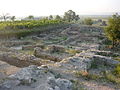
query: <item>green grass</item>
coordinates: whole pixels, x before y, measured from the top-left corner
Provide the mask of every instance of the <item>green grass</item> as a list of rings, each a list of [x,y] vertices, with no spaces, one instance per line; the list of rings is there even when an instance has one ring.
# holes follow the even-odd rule
[[[72,90],[88,90],[83,88],[85,87],[82,86],[84,86],[83,83],[79,82],[81,81],[75,80],[69,80],[73,83],[72,88]]]
[[[81,51],[73,49],[67,49],[66,51],[67,53],[75,55],[76,53],[80,53]]]
[[[4,30],[9,29],[7,30],[12,29],[16,30],[19,29],[32,29],[38,27],[36,28],[41,27],[42,27],[50,25],[54,25],[59,24],[64,22],[60,20],[49,20],[45,19],[47,20],[30,20],[24,21],[26,20],[21,21],[17,21],[11,22],[10,21],[4,22],[0,22],[0,30]]]
[[[41,32],[54,29],[57,29],[61,27],[66,27],[64,26],[70,25],[62,21],[58,20],[31,20],[29,21],[21,21],[9,22],[11,21],[4,22],[0,22],[0,37],[9,37],[7,38],[12,37],[18,37],[16,38],[24,37],[31,34],[41,33]]]
[[[115,74],[114,76],[115,72],[114,74],[112,72],[108,72],[104,71],[102,75],[93,74],[87,73],[89,74],[84,74],[84,72],[79,71],[75,72],[75,76],[78,78],[84,78],[86,80],[90,80],[101,81],[102,83],[102,81],[110,83],[108,82],[111,82],[116,85],[120,85],[120,77],[118,77],[118,74],[120,75],[120,71],[120,67],[115,69],[116,71],[117,69],[117,74],[116,72],[117,76]],[[118,73],[118,72],[119,72],[119,73]]]
[[[113,72],[116,76],[120,78],[120,64],[116,65],[116,67],[114,68],[114,72]]]
[[[108,74],[106,74],[105,79],[109,81],[110,82],[114,83],[115,84],[120,84],[120,78],[118,78],[114,75],[110,73]]]

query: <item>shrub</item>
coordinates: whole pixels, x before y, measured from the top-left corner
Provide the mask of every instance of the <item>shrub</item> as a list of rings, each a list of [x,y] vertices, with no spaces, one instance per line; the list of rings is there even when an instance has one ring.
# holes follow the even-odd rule
[[[109,81],[116,84],[120,84],[120,81],[117,77],[110,73],[107,73],[104,78]]]
[[[83,83],[79,82],[81,81],[75,80],[69,80],[73,83],[72,88],[72,90],[87,90],[85,89],[84,88],[83,85],[84,87]]]
[[[87,18],[84,20],[84,24],[88,25],[92,25],[93,23],[92,19],[91,18]]]
[[[114,70],[114,74],[118,77],[120,78],[120,64],[116,65],[116,66]]]
[[[105,30],[106,35],[112,42],[113,47],[117,47],[115,46],[119,45],[120,41],[120,15],[116,14],[114,15],[110,18],[109,19],[108,23],[109,21],[109,23],[107,27],[106,26]]]

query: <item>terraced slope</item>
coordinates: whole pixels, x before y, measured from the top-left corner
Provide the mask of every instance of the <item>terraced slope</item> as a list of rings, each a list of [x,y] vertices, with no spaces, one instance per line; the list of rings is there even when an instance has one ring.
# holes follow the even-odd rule
[[[102,45],[101,45],[105,38],[103,31],[103,29],[99,27],[89,26],[82,26],[77,24],[73,24],[68,27],[55,30],[51,30],[48,32],[43,32],[39,34],[35,35],[28,36],[20,39],[9,40],[5,41],[1,40],[0,45],[1,45],[0,52],[0,58],[1,62],[7,63],[7,65],[0,64],[2,69],[3,65],[6,71],[4,74],[4,72],[0,71],[2,73],[1,75],[5,74],[5,79],[6,77],[10,78],[6,80],[0,80],[2,81],[1,86],[0,85],[1,90],[51,90],[85,90],[83,89],[92,90],[112,90],[119,89],[119,83],[114,81],[116,78],[113,79],[111,74],[115,67],[120,62],[114,59],[114,57],[120,57],[120,54],[109,51],[107,51],[99,50]],[[7,68],[13,66],[15,70],[13,73],[11,68],[7,69]],[[10,70],[11,72],[8,76],[7,72],[8,74]],[[109,76],[107,75],[111,75],[111,77]]]

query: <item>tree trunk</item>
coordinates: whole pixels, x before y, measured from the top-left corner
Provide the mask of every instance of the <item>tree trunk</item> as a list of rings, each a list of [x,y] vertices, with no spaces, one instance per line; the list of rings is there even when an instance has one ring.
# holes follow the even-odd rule
[[[112,46],[114,49],[115,45],[115,40],[113,38],[112,42]]]

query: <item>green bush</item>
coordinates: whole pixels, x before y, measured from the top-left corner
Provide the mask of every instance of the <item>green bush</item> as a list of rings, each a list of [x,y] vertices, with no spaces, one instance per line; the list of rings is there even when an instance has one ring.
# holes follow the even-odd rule
[[[116,65],[116,66],[114,70],[114,74],[118,77],[120,78],[120,64]]]
[[[93,24],[93,20],[91,18],[87,18],[84,20],[84,24],[88,25],[92,25]]]
[[[119,45],[120,41],[120,15],[116,14],[111,17],[109,19],[108,23],[109,23],[107,27],[105,29],[105,33],[108,38],[112,41],[112,46],[115,47]]]
[[[118,78],[114,75],[111,73],[107,73],[104,78],[108,81],[113,83],[116,84],[120,84],[120,82],[119,78]]]

